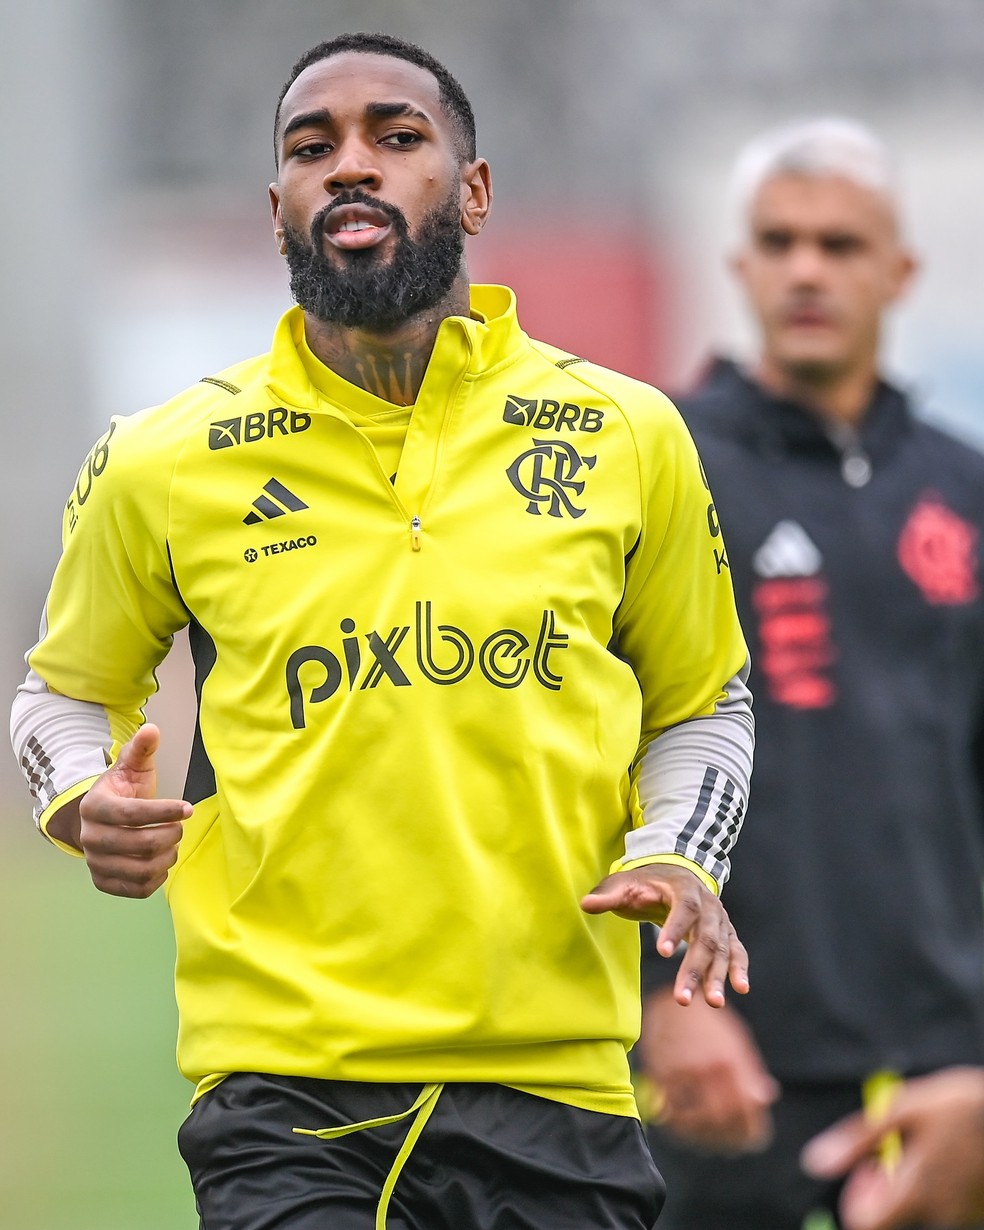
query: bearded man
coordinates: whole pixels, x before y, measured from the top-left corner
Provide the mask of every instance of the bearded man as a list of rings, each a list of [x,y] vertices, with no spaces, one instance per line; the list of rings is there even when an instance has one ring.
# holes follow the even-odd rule
[[[14,741],[48,838],[85,859],[97,889],[142,898],[164,885],[177,936],[178,1063],[196,1091],[180,1136],[204,1230],[333,1230],[600,1226],[649,1230],[663,1190],[637,1117],[626,1056],[639,1028],[639,919],[662,922],[661,953],[689,941],[674,991],[681,1004],[747,990],[746,956],[718,899],[745,804],[752,743],[746,656],[720,536],[694,447],[674,407],[654,389],[527,338],[505,287],[469,287],[461,241],[483,229],[492,199],[488,164],[476,155],[472,109],[454,77],[425,51],[384,35],[347,35],[315,47],[296,63],[277,107],[272,221],[298,303],[279,323],[270,352],[207,378],[163,406],[114,422],[92,451],[65,517],[65,546],[13,718]],[[183,800],[155,798],[157,732],[141,715],[174,632],[188,625],[197,671],[199,721]]]

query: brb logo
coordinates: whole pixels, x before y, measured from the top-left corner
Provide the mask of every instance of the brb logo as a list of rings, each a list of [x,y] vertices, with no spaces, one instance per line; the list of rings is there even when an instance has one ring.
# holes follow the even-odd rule
[[[575,505],[572,498],[583,495],[585,482],[576,478],[581,471],[593,469],[597,460],[596,455],[582,456],[566,441],[543,439],[534,439],[533,446],[520,455],[507,469],[506,473],[513,487],[529,501],[526,512],[538,516],[544,506],[548,515],[557,518],[567,515],[575,519],[581,517],[586,510]]]
[[[552,430],[560,432],[563,427],[570,431],[593,433],[601,430],[604,416],[603,411],[566,402],[562,404],[552,399],[531,399],[515,395],[508,395],[502,416],[504,422],[543,431]]]
[[[287,435],[306,431],[311,426],[311,415],[279,407],[272,407],[267,410],[248,414],[244,416],[209,423],[209,449],[213,451],[270,438],[276,434]]]
[[[557,631],[554,611],[543,610],[534,641],[515,628],[497,628],[478,643],[462,629],[450,624],[434,624],[431,601],[415,603],[414,651],[415,665],[406,653],[402,663],[396,658],[412,628],[408,625],[393,627],[384,637],[377,629],[363,634],[369,652],[365,657],[354,619],[342,619],[340,653],[321,645],[304,645],[293,652],[286,663],[286,683],[293,729],[305,729],[310,707],[326,702],[344,686],[350,692],[376,688],[385,680],[395,687],[413,686],[411,673],[432,684],[449,687],[467,678],[476,665],[489,684],[504,689],[517,688],[531,675],[541,687],[559,692],[564,678],[552,668],[551,655],[567,647],[569,635]]]

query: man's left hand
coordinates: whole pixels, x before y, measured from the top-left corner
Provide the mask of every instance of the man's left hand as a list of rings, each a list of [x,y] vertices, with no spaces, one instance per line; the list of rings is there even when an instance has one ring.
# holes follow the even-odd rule
[[[748,955],[718,897],[688,868],[672,864],[656,863],[609,875],[581,900],[581,908],[588,914],[612,913],[629,920],[654,922],[661,928],[656,950],[665,957],[672,956],[681,942],[687,941],[687,948],[674,987],[674,997],[681,1005],[688,1005],[697,991],[702,989],[704,998],[710,1006],[721,1007],[725,1002],[725,978],[739,995],[748,993]]]

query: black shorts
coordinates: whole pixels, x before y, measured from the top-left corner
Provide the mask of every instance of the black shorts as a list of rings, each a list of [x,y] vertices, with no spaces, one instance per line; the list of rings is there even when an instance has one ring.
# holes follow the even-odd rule
[[[663,1185],[636,1119],[579,1109],[494,1084],[462,1083],[423,1087],[417,1084],[371,1084],[243,1073],[232,1075],[198,1101],[178,1133],[179,1149],[191,1173],[202,1230],[558,1230],[652,1230],[663,1201]]]

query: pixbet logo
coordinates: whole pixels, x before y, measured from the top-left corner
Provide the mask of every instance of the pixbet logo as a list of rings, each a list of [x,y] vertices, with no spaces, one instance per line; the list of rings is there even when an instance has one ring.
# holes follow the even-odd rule
[[[529,637],[516,628],[498,628],[480,640],[454,625],[434,622],[431,601],[415,603],[415,625],[393,626],[385,636],[374,629],[359,636],[355,619],[344,618],[339,626],[343,635],[336,651],[321,645],[304,645],[293,652],[286,663],[285,674],[292,727],[305,729],[311,708],[327,701],[345,686],[349,692],[375,688],[385,680],[395,687],[413,686],[412,674],[432,684],[451,687],[467,678],[476,666],[489,684],[502,689],[517,688],[530,676],[545,689],[559,692],[564,678],[553,669],[552,655],[568,647],[568,635],[557,630],[555,614],[550,608],[541,612],[538,630]],[[415,659],[412,663],[407,650],[402,663],[397,656],[411,632]]]
[[[504,422],[543,431],[552,430],[559,432],[563,429],[592,433],[600,431],[603,423],[604,413],[600,410],[588,407],[583,408],[573,403],[547,399],[530,399],[516,395],[508,395],[502,416]]]
[[[209,423],[209,449],[213,451],[270,438],[277,434],[283,435],[294,434],[306,431],[311,425],[311,415],[280,407],[272,407],[265,411],[259,411],[243,416]]]

